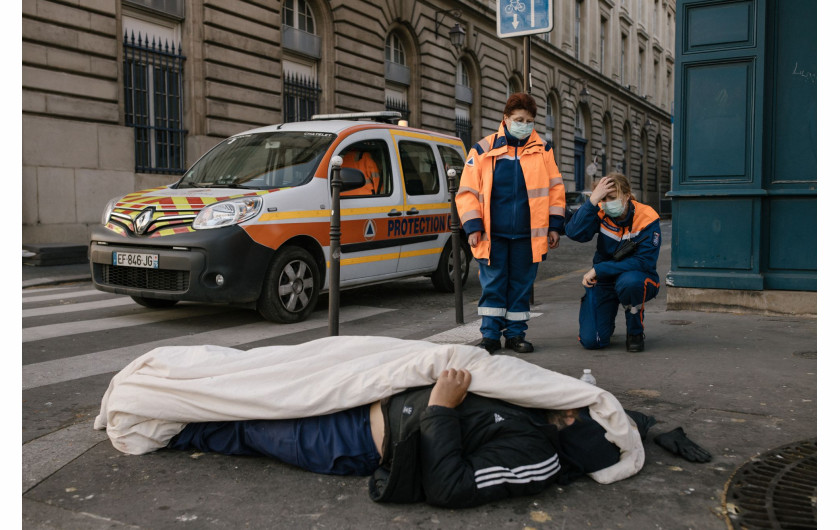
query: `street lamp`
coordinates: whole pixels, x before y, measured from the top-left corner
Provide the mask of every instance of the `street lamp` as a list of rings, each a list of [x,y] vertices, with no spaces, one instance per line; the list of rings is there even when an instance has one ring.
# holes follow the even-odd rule
[[[464,28],[460,26],[460,24],[456,22],[452,28],[449,33],[451,43],[455,48],[459,50],[463,45],[465,40],[466,32]]]
[[[591,94],[588,90],[587,86],[587,82],[584,78],[573,79],[573,80],[569,82],[569,97],[572,98],[572,83],[575,82],[579,83],[583,86],[578,94],[578,102],[585,105],[589,105],[591,98]]]
[[[457,22],[456,22],[449,32],[450,42],[456,49],[460,49],[464,43],[466,32],[462,26]],[[435,11],[435,37],[439,38],[439,27],[444,21],[447,15],[448,15],[457,20],[461,18],[461,13],[460,9],[452,9],[444,11]]]

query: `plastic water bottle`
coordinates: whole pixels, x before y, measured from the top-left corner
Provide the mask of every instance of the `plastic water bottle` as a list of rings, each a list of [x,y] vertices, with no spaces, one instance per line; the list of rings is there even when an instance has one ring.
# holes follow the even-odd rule
[[[580,378],[580,380],[590,384],[595,385],[596,381],[595,377],[591,374],[591,369],[584,369],[583,374]]]

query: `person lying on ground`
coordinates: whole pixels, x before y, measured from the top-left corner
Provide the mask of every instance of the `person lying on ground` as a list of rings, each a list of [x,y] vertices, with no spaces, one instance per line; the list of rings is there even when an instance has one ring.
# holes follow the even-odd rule
[[[580,477],[615,464],[621,455],[619,449],[605,438],[605,429],[591,418],[587,409],[572,411],[546,411],[522,407],[468,392],[472,375],[466,370],[444,370],[434,385],[407,390],[381,401],[323,416],[284,420],[252,420],[190,423],[170,441],[168,447],[242,455],[265,455],[317,473],[370,476],[369,495],[376,502],[427,502],[433,505],[455,508],[471,507],[507,498],[536,494],[554,485],[567,484]],[[655,419],[640,413],[628,411],[644,437]]]

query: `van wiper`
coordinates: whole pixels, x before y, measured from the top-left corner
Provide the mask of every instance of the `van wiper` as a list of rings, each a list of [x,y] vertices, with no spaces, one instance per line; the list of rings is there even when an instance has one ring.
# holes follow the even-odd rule
[[[236,183],[230,183],[228,184],[212,184],[205,187],[214,188],[224,188],[245,189],[255,189],[255,188]]]

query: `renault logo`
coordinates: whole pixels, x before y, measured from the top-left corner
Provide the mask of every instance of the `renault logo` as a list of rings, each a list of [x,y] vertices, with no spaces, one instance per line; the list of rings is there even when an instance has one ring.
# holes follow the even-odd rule
[[[139,234],[143,234],[148,227],[152,220],[153,212],[154,214],[155,208],[153,207],[148,207],[141,212],[134,220],[135,232]]]

